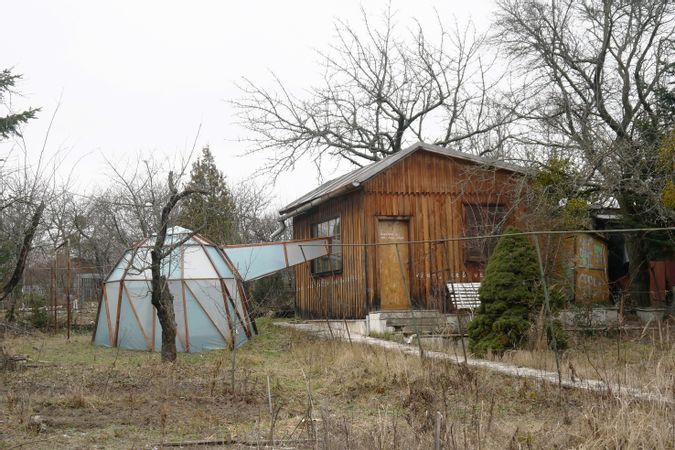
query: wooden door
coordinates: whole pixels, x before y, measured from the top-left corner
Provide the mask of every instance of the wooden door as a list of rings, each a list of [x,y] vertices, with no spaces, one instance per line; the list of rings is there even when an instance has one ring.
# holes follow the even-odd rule
[[[409,249],[407,241],[409,240],[409,222],[405,220],[378,220],[378,243],[388,244],[401,242],[403,244],[393,245],[377,245],[378,285],[380,304],[380,310],[394,310],[409,309],[409,288],[410,284],[409,273]]]

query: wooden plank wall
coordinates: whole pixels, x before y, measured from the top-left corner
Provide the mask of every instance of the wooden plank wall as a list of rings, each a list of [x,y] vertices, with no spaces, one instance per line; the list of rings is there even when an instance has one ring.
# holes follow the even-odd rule
[[[306,318],[321,319],[326,318],[343,319],[363,318],[367,314],[365,302],[366,283],[365,276],[365,248],[361,246],[355,247],[343,247],[343,268],[342,273],[332,275],[312,276],[310,263],[296,266],[296,310],[299,315]],[[313,224],[339,216],[341,217],[342,243],[364,243],[363,216],[363,196],[361,190],[329,201],[308,213],[295,217],[293,222],[294,238],[298,239],[311,237],[311,228]]]
[[[414,241],[440,240],[464,235],[464,203],[513,205],[512,198],[518,195],[524,177],[502,170],[494,170],[424,151],[418,151],[363,184],[361,189],[330,201],[317,207],[308,213],[294,218],[294,239],[311,238],[311,225],[341,215],[342,243],[377,243],[377,216],[406,218],[409,222],[410,239]],[[343,247],[343,272],[337,275],[312,277],[309,265],[299,265],[296,270],[296,307],[300,315],[307,318],[364,318],[368,311],[379,309],[376,250],[372,246]],[[414,307],[444,310],[450,309],[445,297],[444,283],[448,281],[478,281],[482,276],[483,266],[464,264],[463,243],[456,241],[447,243],[423,243],[410,245],[411,294]]]
[[[513,204],[512,197],[518,194],[521,177],[506,171],[497,171],[423,151],[419,151],[364,184],[367,242],[375,242],[378,216],[409,218],[410,241],[427,241],[440,240],[464,235],[464,203],[476,203],[481,204],[500,203],[509,207]],[[411,297],[415,307],[446,311],[450,308],[445,297],[444,283],[448,281],[478,281],[482,278],[484,266],[464,263],[463,243],[458,241],[443,243],[422,243],[410,245]],[[368,303],[373,310],[379,307],[376,253],[371,251],[367,254]]]

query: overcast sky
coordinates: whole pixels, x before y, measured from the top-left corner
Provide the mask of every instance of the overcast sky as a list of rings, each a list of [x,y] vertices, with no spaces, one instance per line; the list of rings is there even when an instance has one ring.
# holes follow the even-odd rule
[[[12,99],[15,107],[35,106],[43,108],[38,118],[24,129],[29,151],[38,152],[51,116],[60,100],[61,104],[47,145],[51,151],[61,148],[67,152],[65,168],[77,163],[74,190],[91,191],[106,184],[105,158],[122,163],[140,153],[156,152],[159,158],[173,157],[189,149],[201,124],[197,146],[210,145],[220,168],[233,183],[245,179],[263,164],[260,156],[240,156],[247,149],[235,141],[245,136],[228,101],[240,95],[234,84],[244,76],[264,85],[270,81],[269,71],[273,70],[297,92],[315,83],[319,70],[315,49],[325,49],[334,36],[333,24],[337,17],[353,24],[361,19],[361,6],[375,17],[387,6],[386,1],[190,1],[22,1],[5,2],[2,9],[0,68],[12,68],[15,73],[23,74],[23,80],[18,87],[24,97]],[[414,2],[393,0],[392,5],[403,30],[414,16],[423,23],[433,24],[436,9],[443,20],[464,22],[471,18],[479,30],[488,26],[493,9],[491,0],[453,1],[418,0]],[[318,185],[317,170],[310,164],[304,164],[294,173],[281,177],[272,191],[277,206],[287,203]],[[350,169],[346,165],[337,167],[332,163],[325,170],[330,177]],[[0,152],[7,152],[5,143]]]

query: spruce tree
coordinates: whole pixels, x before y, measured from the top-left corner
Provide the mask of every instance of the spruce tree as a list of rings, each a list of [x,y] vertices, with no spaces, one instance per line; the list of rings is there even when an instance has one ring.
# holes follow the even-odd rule
[[[536,251],[526,236],[516,234],[520,231],[513,227],[509,227],[499,241],[488,263],[479,291],[481,303],[474,320],[468,325],[469,346],[471,351],[478,355],[483,355],[489,350],[496,353],[500,353],[507,349],[517,347],[524,342],[531,325],[530,316],[538,313],[541,302],[541,288]]]
[[[0,139],[7,139],[14,135],[20,135],[19,126],[31,119],[34,118],[39,109],[32,108],[25,111],[17,113],[11,113],[5,116],[0,116]],[[0,72],[0,104],[4,104],[5,100],[5,95],[11,93],[16,81],[20,79],[20,75],[12,74],[10,70],[6,69]]]
[[[177,221],[178,225],[198,231],[202,235],[218,244],[229,244],[237,241],[235,230],[235,205],[224,175],[217,167],[212,154],[208,146],[203,148],[201,157],[194,163],[191,172],[191,179],[188,187],[207,191],[208,195],[192,196],[188,197],[183,203]]]
[[[8,172],[5,167],[6,155],[0,154],[0,213],[0,268],[0,303],[9,296],[20,282],[38,225],[42,219],[45,207],[44,201],[35,201],[32,192],[29,196],[24,192],[16,192],[8,186]],[[21,136],[20,126],[36,116],[39,109],[33,108],[17,113],[12,112],[10,107],[7,103],[6,96],[12,93],[16,82],[22,76],[13,74],[9,69],[0,71],[0,106],[10,113],[6,115],[0,115],[0,142],[15,136]],[[22,229],[10,231],[7,222],[8,212],[18,205],[24,210],[17,215],[28,217],[28,226]],[[36,185],[31,181],[27,179],[21,181],[21,185]],[[10,312],[14,309],[14,302],[10,306]],[[9,314],[10,319],[14,314]],[[36,207],[31,210],[32,205]]]

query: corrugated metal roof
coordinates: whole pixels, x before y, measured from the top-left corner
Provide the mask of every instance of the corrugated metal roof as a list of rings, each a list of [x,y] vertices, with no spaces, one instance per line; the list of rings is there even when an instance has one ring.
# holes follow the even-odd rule
[[[478,164],[491,166],[496,168],[524,174],[528,172],[525,168],[493,159],[473,155],[429,144],[419,142],[409,147],[381,160],[360,168],[324,183],[318,187],[287,205],[279,211],[280,215],[289,218],[297,214],[299,209],[311,203],[316,206],[332,198],[356,189],[364,182],[385,170],[418,150],[422,150]]]

